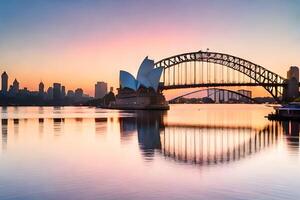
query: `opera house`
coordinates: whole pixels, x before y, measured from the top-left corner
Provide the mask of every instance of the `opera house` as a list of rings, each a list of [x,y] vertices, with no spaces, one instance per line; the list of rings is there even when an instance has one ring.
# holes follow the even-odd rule
[[[159,89],[159,83],[161,75],[163,71],[163,67],[154,68],[154,61],[149,59],[146,57],[141,64],[139,68],[138,73],[136,78],[128,72],[121,70],[119,79],[120,83],[120,88],[118,88],[118,93],[116,96],[116,102],[110,106],[113,108],[120,109],[155,109],[164,110],[169,109],[169,106],[163,95]]]

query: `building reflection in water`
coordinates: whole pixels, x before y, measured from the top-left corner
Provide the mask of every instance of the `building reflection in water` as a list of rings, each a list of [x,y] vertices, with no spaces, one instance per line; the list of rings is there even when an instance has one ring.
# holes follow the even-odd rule
[[[239,160],[246,157],[277,144],[283,135],[287,138],[288,144],[291,148],[295,148],[299,149],[299,122],[269,122],[264,128],[236,126],[189,125],[175,124],[164,124],[164,112],[152,111],[137,111],[135,117],[120,119],[121,134],[125,135],[132,133],[137,132],[139,145],[143,155],[146,160],[152,160],[156,152],[161,154],[166,157],[179,162],[204,165],[227,163],[233,161]]]
[[[14,134],[17,135],[18,135],[19,131],[19,119],[17,118],[15,119],[13,119],[14,129]]]
[[[121,117],[119,118],[120,130],[120,138],[122,143],[126,143],[126,142],[131,140],[131,136],[136,132],[137,128],[137,121],[136,117]]]
[[[44,113],[44,108],[45,107],[42,106],[38,107],[38,113],[39,115],[43,115]]]
[[[286,136],[286,140],[290,149],[290,150],[294,150],[298,151],[299,149],[299,129],[300,123],[296,121],[284,121],[280,123],[282,123],[283,131],[284,135]]]
[[[40,118],[38,119],[39,125],[39,133],[40,135],[44,133],[44,118]]]
[[[5,106],[1,107],[1,112],[2,118],[6,117],[7,113],[7,108],[8,107]]]
[[[101,117],[103,118],[95,118],[95,133],[98,134],[102,134],[106,132],[107,125],[108,119],[105,117]]]
[[[1,121],[2,137],[2,150],[5,151],[6,151],[7,147],[8,135],[8,119],[2,119]]]
[[[64,118],[53,118],[53,126],[55,135],[59,135],[62,131],[61,130],[64,122]]]

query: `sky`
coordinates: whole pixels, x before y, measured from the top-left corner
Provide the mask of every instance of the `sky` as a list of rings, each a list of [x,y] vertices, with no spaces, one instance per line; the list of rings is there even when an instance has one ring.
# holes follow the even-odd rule
[[[54,82],[60,82],[68,89],[74,89],[80,87],[93,96],[94,90],[94,84],[98,81],[108,82],[109,86],[118,87],[119,70],[127,70],[135,75],[142,60],[146,56],[157,61],[163,58],[181,53],[209,49],[213,51],[226,53],[249,60],[285,77],[289,66],[293,65],[300,66],[300,23],[300,1],[294,0],[218,0],[203,1],[197,0],[170,0],[166,1],[156,0],[112,0],[108,1],[94,0],[0,0],[0,71],[7,71],[10,78],[10,84],[16,77],[22,87],[27,87],[32,90],[37,90],[39,81],[43,81],[48,88]]]

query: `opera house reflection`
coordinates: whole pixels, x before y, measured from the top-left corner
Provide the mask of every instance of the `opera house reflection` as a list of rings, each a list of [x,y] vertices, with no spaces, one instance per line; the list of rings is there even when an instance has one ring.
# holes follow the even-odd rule
[[[136,111],[136,117],[120,118],[121,135],[131,133],[137,132],[139,145],[141,152],[146,160],[152,160],[156,153],[165,157],[182,163],[186,163],[204,165],[228,163],[249,157],[263,150],[278,144],[279,140],[286,139],[289,148],[299,149],[299,122],[271,122],[262,128],[247,126],[234,126],[212,125],[201,125],[173,124],[163,123],[166,116],[166,112],[150,111]]]

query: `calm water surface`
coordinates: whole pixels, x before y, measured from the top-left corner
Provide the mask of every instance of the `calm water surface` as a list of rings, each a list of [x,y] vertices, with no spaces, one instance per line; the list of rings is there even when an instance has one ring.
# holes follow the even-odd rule
[[[63,107],[59,108],[41,107],[9,107],[1,109],[0,176],[0,199],[137,199],[273,199],[300,199],[299,123],[293,122],[274,123],[264,118],[272,109],[263,105],[172,105],[169,112],[125,112],[83,107]]]

